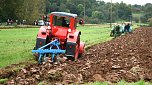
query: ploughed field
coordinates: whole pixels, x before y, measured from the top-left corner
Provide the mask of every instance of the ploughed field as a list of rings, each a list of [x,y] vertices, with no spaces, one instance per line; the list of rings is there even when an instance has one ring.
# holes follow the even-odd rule
[[[78,61],[70,62],[66,62],[59,64],[54,64],[46,63],[42,65],[35,64],[31,64],[22,69],[18,71],[13,72],[1,72],[0,76],[1,78],[5,78],[5,77],[9,78],[7,84],[38,84],[39,82],[57,84],[66,84],[64,85],[71,83],[82,83],[98,81],[102,81],[117,82],[121,80],[124,80],[128,82],[132,82],[137,81],[143,79],[143,80],[152,82],[152,27],[140,27],[142,28],[135,29],[132,34],[128,34],[118,37],[117,38],[110,41],[89,47],[86,51]]]

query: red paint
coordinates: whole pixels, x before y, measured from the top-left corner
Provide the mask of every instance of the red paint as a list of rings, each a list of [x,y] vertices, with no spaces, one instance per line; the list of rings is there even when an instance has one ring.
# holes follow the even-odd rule
[[[40,42],[40,45],[42,45],[42,42]]]
[[[67,42],[75,42],[76,43],[79,33],[79,31],[75,30],[71,31],[73,32],[68,33],[67,40]],[[70,36],[73,36],[71,39]]]
[[[84,42],[80,42],[79,51],[79,53],[84,53],[84,49],[85,45]]]

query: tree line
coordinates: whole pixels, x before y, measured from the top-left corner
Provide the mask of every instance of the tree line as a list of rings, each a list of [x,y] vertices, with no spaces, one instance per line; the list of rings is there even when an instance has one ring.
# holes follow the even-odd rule
[[[39,19],[43,14],[44,16],[44,14],[46,10],[46,0],[0,0],[0,21],[4,22],[8,20],[8,19],[17,20],[21,22],[24,20],[25,20],[29,23],[27,24],[32,24],[34,20],[35,20]]]
[[[148,3],[144,5],[136,5],[138,4],[132,5],[121,2],[122,3],[112,3],[112,4],[109,2],[107,3],[103,1],[98,0],[0,0],[0,21],[3,22],[7,21],[7,19],[17,20],[20,21],[25,20],[29,23],[27,24],[31,24],[36,20],[42,19],[42,15],[43,16],[55,11],[68,12],[77,14],[79,17],[80,18],[84,18],[86,23],[91,23],[95,24],[102,23],[107,23],[111,22],[111,12],[112,14],[112,22],[121,21],[128,21],[132,20],[138,22],[147,22],[152,16],[152,4],[150,3]],[[112,7],[112,12],[111,9],[111,5]]]

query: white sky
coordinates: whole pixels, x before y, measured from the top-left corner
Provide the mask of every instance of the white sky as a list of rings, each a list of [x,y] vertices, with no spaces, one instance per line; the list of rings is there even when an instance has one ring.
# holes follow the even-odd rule
[[[136,4],[141,5],[145,5],[147,3],[152,3],[152,0],[112,0],[113,3],[117,2],[121,3],[119,2],[123,1],[123,3],[132,4],[132,5]],[[100,1],[111,2],[111,0],[97,0]]]

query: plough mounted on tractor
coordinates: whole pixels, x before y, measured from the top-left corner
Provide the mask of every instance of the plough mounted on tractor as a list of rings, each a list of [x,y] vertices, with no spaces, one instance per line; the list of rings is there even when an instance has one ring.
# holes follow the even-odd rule
[[[63,54],[64,54],[67,59],[72,61],[77,59],[84,51],[84,46],[85,46],[84,42],[81,42],[80,39],[81,32],[76,29],[77,23],[77,16],[78,15],[69,13],[63,12],[52,12],[49,16],[49,21],[50,25],[48,26],[41,26],[37,35],[36,44],[35,48],[31,51],[36,54],[37,54],[39,64],[40,64],[44,61],[46,57],[50,57],[53,63],[55,61],[55,57],[58,57],[58,55]]]

